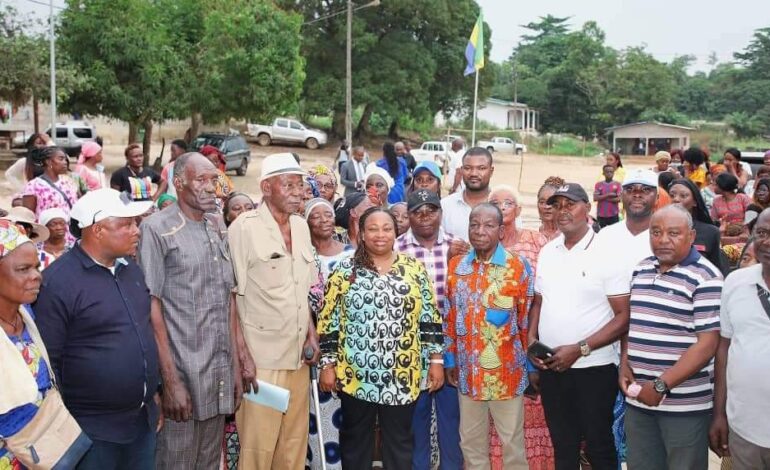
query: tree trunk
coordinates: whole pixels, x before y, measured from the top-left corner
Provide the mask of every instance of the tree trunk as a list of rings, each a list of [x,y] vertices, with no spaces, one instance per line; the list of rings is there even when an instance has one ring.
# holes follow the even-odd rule
[[[40,132],[39,121],[39,103],[37,95],[33,93],[33,112],[34,130],[35,135]],[[54,131],[52,129],[52,136]]]
[[[373,106],[370,104],[366,104],[363,113],[356,129],[354,135],[356,139],[360,139],[371,135],[371,129],[370,120],[373,110]]]
[[[332,134],[337,137],[341,139],[345,139],[345,113],[344,109],[342,110],[335,109],[334,111],[332,123]]]
[[[191,124],[189,130],[189,136],[185,134],[185,140],[189,143],[196,137],[197,137],[200,132],[200,128],[202,123],[202,113],[195,111],[191,115]]]
[[[143,124],[144,134],[142,143],[144,156],[143,163],[144,167],[149,165],[149,159],[151,148],[151,143],[153,127],[153,123],[150,119]]]
[[[129,122],[128,143],[129,145],[137,142],[138,138],[138,131],[139,127],[137,122]]]
[[[388,132],[388,136],[390,139],[397,140],[399,137],[399,125],[398,120],[393,120],[390,125],[389,128]]]

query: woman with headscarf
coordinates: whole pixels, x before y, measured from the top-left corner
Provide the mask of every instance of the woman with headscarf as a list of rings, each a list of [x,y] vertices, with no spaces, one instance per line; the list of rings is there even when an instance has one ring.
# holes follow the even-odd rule
[[[103,159],[102,151],[102,147],[95,142],[88,141],[82,145],[81,150],[74,173],[78,175],[84,181],[88,191],[91,191],[107,187],[106,176],[104,172],[104,167],[101,163]]]
[[[364,177],[365,185],[365,190],[370,197],[377,198],[380,207],[386,207],[390,204],[402,201],[397,201],[391,202],[390,194],[396,183],[389,173],[376,164],[371,162],[367,167]]]
[[[404,201],[406,197],[405,190],[405,184],[409,174],[406,162],[402,157],[398,156],[395,149],[395,145],[391,142],[385,142],[383,146],[383,157],[374,164],[380,168],[384,169],[393,180],[393,184],[389,186],[389,190],[387,203],[391,204]]]
[[[176,197],[175,197],[168,193],[162,193],[158,198],[156,202],[156,205],[159,211],[173,204],[177,201]]]
[[[218,173],[218,176],[215,189],[215,195],[217,199],[217,206],[221,212],[225,200],[234,189],[233,183],[229,176],[225,174],[226,163],[225,156],[217,147],[210,145],[205,145],[200,149],[200,153],[208,158],[216,168]]]
[[[671,183],[668,190],[672,203],[679,204],[691,213],[693,220],[693,225],[696,235],[693,245],[697,250],[726,276],[729,272],[727,261],[721,249],[721,240],[719,228],[714,223],[706,207],[700,191],[694,182],[686,178],[680,178]]]
[[[64,211],[59,208],[51,208],[42,212],[39,219],[39,223],[47,228],[49,235],[47,239],[38,245],[40,264],[40,270],[43,270],[69,250],[73,245],[67,241],[69,217]]]
[[[316,165],[308,171],[309,175],[313,177],[316,181],[320,197],[321,197],[332,203],[334,202],[337,188],[337,180],[333,171],[324,165]]]
[[[396,222],[389,211],[380,207],[373,207],[364,212],[359,220],[358,246],[353,258],[340,261],[328,279],[323,307],[319,316],[318,329],[322,354],[320,364],[320,388],[326,392],[337,392],[341,399],[342,423],[340,438],[342,464],[343,468],[362,469],[372,466],[375,421],[378,417],[383,439],[384,467],[390,469],[409,469],[412,465],[413,438],[411,430],[415,402],[420,391],[421,378],[425,375],[431,393],[439,389],[444,381],[442,350],[441,318],[430,279],[423,264],[410,256],[394,251]],[[422,366],[423,353],[430,357],[426,372]]]
[[[325,284],[331,273],[340,262],[351,257],[355,248],[349,244],[344,244],[334,239],[335,229],[335,214],[331,203],[324,198],[314,198],[306,203],[305,215],[310,231],[311,241],[316,251],[320,264],[320,271]],[[321,422],[325,424],[323,430],[325,442],[339,443],[339,420],[334,418],[339,413],[340,401],[336,396],[326,392],[320,392],[320,402]],[[306,467],[315,470],[320,469],[320,448],[316,436],[311,436],[309,440],[309,453]],[[327,457],[327,470],[339,470],[341,466],[340,462],[330,462]],[[313,404],[311,402],[311,423],[315,423]]]
[[[0,338],[0,362],[2,369],[0,392],[0,436],[8,438],[18,434],[33,420],[52,385],[52,380],[46,351],[33,320],[33,316],[27,306],[36,300],[42,278],[38,268],[38,254],[32,242],[8,221],[0,221],[0,324],[2,331]],[[16,469],[23,468],[22,464],[4,444],[0,449],[0,469]]]

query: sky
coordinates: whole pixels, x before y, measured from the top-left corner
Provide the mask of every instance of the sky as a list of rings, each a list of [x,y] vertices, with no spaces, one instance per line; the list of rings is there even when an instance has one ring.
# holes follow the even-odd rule
[[[549,14],[559,17],[572,17],[568,22],[576,29],[581,27],[585,22],[593,20],[606,34],[605,44],[617,49],[646,44],[649,52],[659,60],[668,62],[678,55],[690,54],[696,56],[696,61],[691,70],[709,70],[708,61],[710,53],[715,52],[719,62],[733,61],[733,53],[742,50],[749,44],[755,29],[770,26],[770,0],[537,0],[524,1],[508,0],[477,0],[483,11],[484,18],[492,31],[492,49],[490,53],[492,60],[499,62],[508,58],[522,35],[528,31],[520,26],[538,21],[539,17]]]

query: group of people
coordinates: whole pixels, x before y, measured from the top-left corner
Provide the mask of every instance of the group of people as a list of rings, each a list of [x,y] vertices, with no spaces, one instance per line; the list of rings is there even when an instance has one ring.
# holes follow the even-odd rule
[[[128,191],[99,187],[71,200],[61,185],[67,164],[54,149],[44,161],[49,194],[70,203],[63,215],[75,242],[40,274],[40,253],[29,235],[56,228],[44,206],[35,225],[0,220],[0,364],[4,370],[0,409],[0,469],[31,466],[41,458],[75,459],[78,469],[216,468],[223,465],[262,469],[321,468],[321,452],[329,468],[369,469],[378,452],[386,469],[576,468],[580,465],[616,470],[624,459],[630,469],[707,468],[709,446],[739,469],[770,468],[770,427],[760,416],[770,416],[767,339],[770,327],[770,212],[761,211],[751,228],[756,264],[730,273],[711,258],[705,243],[721,234],[716,224],[699,244],[698,225],[707,214],[698,185],[686,176],[665,186],[672,204],[659,206],[661,170],[620,171],[620,158],[593,195],[619,204],[618,220],[594,224],[590,195],[578,184],[551,177],[538,190],[539,229],[520,228],[521,199],[514,187],[489,185],[495,170],[492,155],[482,147],[463,152],[454,185],[434,162],[409,163],[387,143],[381,159],[363,167],[366,152],[358,146],[339,172],[346,193],[338,199],[336,171],[321,165],[305,170],[291,153],[270,155],[262,162],[259,205],[237,192],[220,199],[223,180],[215,162],[200,153],[182,151],[166,170],[164,195],[173,190],[175,200],[148,215],[161,188],[127,157]],[[49,448],[43,438],[20,446],[12,438],[37,426],[54,408],[74,418],[69,448]],[[279,386],[290,393],[285,412],[253,402],[261,384]],[[310,367],[317,367],[320,416],[310,401]],[[444,183],[456,190],[441,198]]]

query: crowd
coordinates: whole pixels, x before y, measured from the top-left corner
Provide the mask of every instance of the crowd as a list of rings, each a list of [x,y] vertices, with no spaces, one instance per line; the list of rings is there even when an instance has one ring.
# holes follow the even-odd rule
[[[380,160],[370,161],[364,147],[341,148],[339,166],[303,169],[296,154],[274,154],[263,160],[258,203],[233,188],[216,147],[188,153],[184,140],[172,143],[172,160],[160,173],[144,165],[139,145],[126,147],[126,165],[106,180],[99,143],[84,145],[74,172],[65,153],[36,134],[25,161],[10,172],[21,183],[12,208],[0,221],[0,371],[0,469],[41,468],[115,469],[302,469],[337,468],[366,469],[379,459],[386,469],[574,469],[580,467],[617,470],[624,460],[629,469],[706,469],[709,447],[735,469],[770,469],[770,380],[767,375],[770,341],[770,181],[741,163],[739,150],[727,149],[723,162],[712,164],[702,149],[658,153],[653,169],[624,170],[620,155],[610,154],[591,196],[581,185],[551,176],[537,193],[538,229],[521,227],[521,199],[513,186],[490,186],[495,167],[492,155],[484,148],[465,148],[458,138],[444,164],[415,161],[405,143],[385,143]],[[284,411],[252,401],[268,383],[289,391]],[[310,399],[311,370],[316,370],[320,404]]]

